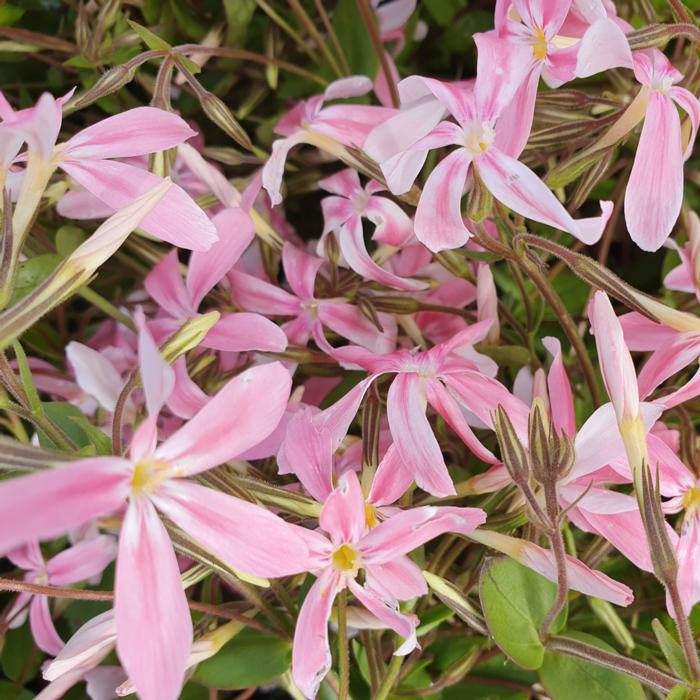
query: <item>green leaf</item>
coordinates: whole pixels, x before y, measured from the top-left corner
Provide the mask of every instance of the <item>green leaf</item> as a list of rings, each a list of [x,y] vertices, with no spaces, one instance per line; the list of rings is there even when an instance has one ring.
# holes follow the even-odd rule
[[[660,648],[673,671],[681,678],[687,680],[691,680],[692,676],[686,658],[680,645],[670,633],[668,632],[659,619],[652,620],[652,627]]]
[[[281,639],[252,630],[245,630],[227,644],[214,656],[199,665],[194,675],[194,679],[209,687],[225,689],[251,688],[272,682],[289,668],[291,661],[291,643]]]
[[[626,675],[593,663],[559,653],[547,652],[539,672],[541,681],[553,700],[642,700],[646,697],[640,683],[636,680]],[[614,649],[599,639],[583,633],[570,633],[569,636],[591,644],[608,651],[614,652]]]
[[[31,700],[34,696],[34,694],[24,688],[15,685],[7,681],[0,681],[0,697],[3,700]]]
[[[6,633],[2,653],[1,664],[4,675],[9,679],[21,684],[30,679],[37,673],[44,657],[41,651],[35,645],[29,626],[26,624],[19,628],[10,630]]]
[[[23,8],[8,4],[0,5],[0,26],[9,26],[13,25],[20,20],[25,11]]]
[[[372,77],[376,75],[378,64],[378,58],[356,0],[339,0],[333,15],[332,24],[345,55],[352,74],[364,75]]]
[[[539,628],[556,597],[557,585],[509,558],[494,558],[486,562],[481,570],[479,588],[483,612],[489,629],[498,645],[506,655],[523,668],[535,670],[543,664],[545,649],[539,637]],[[553,633],[563,628],[566,618],[566,608],[558,617],[552,628]]]
[[[455,614],[450,608],[445,605],[438,605],[431,609],[420,617],[420,624],[417,628],[416,632],[418,637],[423,636],[437,627],[444,621],[449,619]]]
[[[673,688],[667,695],[666,700],[692,700],[691,691],[686,687],[682,685],[678,685]]]
[[[255,0],[223,0],[223,5],[227,23],[226,46],[236,48],[243,46],[245,41],[249,26],[257,5]]]
[[[34,289],[52,273],[61,260],[61,256],[53,254],[44,254],[29,259],[19,264],[11,301],[12,306]]]
[[[131,20],[127,20],[129,25],[137,34],[150,50],[164,50],[169,51],[172,47],[170,44],[145,27]]]
[[[81,229],[75,226],[66,225],[59,228],[56,233],[55,244],[56,249],[59,255],[64,258],[71,254],[77,247],[85,241],[87,237],[85,232]]]
[[[89,421],[85,415],[76,407],[71,404],[60,402],[44,402],[42,406],[47,416],[80,448],[91,448],[92,453],[103,454],[111,454],[111,440],[94,426]],[[39,442],[42,447],[49,448],[54,445],[39,431]]]

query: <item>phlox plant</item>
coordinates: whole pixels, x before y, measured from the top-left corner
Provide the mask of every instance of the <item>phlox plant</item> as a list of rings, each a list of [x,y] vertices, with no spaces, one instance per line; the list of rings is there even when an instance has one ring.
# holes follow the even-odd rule
[[[186,0],[30,2],[11,0],[0,9],[0,700],[139,697],[144,700],[280,698],[338,700],[541,698],[548,700],[700,699],[700,368],[700,173],[695,147],[700,115],[700,5],[694,0]]]

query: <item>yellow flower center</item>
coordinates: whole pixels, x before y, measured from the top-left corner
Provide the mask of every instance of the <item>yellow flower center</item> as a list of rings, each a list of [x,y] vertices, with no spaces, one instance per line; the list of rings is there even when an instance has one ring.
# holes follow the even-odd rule
[[[541,28],[537,28],[533,33],[532,48],[534,56],[539,60],[544,60],[548,53],[548,41],[543,30]]]
[[[375,507],[371,504],[367,503],[365,505],[365,514],[366,522],[367,526],[371,529],[377,526],[379,521],[378,520]]]
[[[694,515],[700,508],[700,486],[695,486],[690,488],[683,494],[682,503],[688,517]]]
[[[343,544],[332,554],[332,563],[335,568],[341,571],[347,572],[356,571],[359,567],[359,553],[347,544]]]
[[[165,460],[151,459],[147,459],[139,462],[135,465],[131,481],[132,493],[139,494],[144,494],[151,493],[166,479],[171,475],[169,463]]]

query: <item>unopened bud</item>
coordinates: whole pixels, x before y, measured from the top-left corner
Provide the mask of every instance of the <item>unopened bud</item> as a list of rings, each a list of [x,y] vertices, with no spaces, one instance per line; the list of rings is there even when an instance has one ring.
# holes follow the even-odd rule
[[[444,250],[434,255],[435,260],[452,274],[457,277],[469,280],[474,280],[471,268],[469,264],[461,254],[455,250]]]
[[[535,478],[541,484],[551,482],[554,470],[554,466],[551,461],[550,440],[550,423],[544,403],[540,398],[536,398],[533,403],[529,418],[528,431],[529,463]]]
[[[201,106],[207,117],[235,141],[244,148],[250,151],[254,151],[253,145],[249,137],[243,128],[235,118],[232,113],[222,100],[214,94],[210,92],[202,90],[198,95]]]
[[[513,425],[504,408],[500,404],[493,417],[494,428],[501,452],[501,458],[512,479],[517,483],[524,483],[529,477],[529,466],[527,454],[517,435]]]
[[[372,304],[377,311],[394,314],[405,315],[416,313],[420,311],[423,307],[419,301],[411,297],[393,296],[372,296]]]
[[[340,248],[335,233],[332,231],[327,234],[324,240],[324,252],[327,260],[332,266],[337,267],[339,263],[341,255]]]
[[[379,318],[378,313],[373,304],[373,300],[369,298],[358,296],[356,300],[357,306],[360,311],[377,329],[380,333],[384,332],[384,329]]]
[[[481,179],[475,167],[473,170],[474,180],[473,185],[469,193],[467,204],[467,215],[472,221],[479,222],[488,217],[491,213],[493,206],[493,197]]]
[[[641,495],[639,495],[641,516],[644,525],[654,572],[659,580],[663,583],[675,582],[678,571],[678,567],[674,550],[669,540],[666,523],[662,509],[659,490],[658,471],[656,483],[654,483],[648,463],[644,462],[641,468]]]
[[[683,36],[690,38],[696,42],[700,40],[700,30],[695,26],[682,22],[679,17],[679,23],[670,25],[660,24],[653,24],[631,32],[626,36],[631,49],[636,51],[653,48],[663,49],[670,40]]]
[[[173,364],[179,357],[197,346],[202,342],[209,331],[217,322],[221,316],[218,311],[212,311],[187,320],[166,342],[160,350],[163,357],[169,364]]]
[[[102,98],[114,93],[133,80],[138,64],[129,63],[115,66],[102,75],[91,88],[84,93],[71,100],[63,109],[64,115],[87,106]]]

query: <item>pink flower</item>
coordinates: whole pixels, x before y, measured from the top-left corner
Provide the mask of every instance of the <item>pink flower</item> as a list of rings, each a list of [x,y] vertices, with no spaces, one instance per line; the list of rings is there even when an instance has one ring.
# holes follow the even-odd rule
[[[316,299],[314,289],[317,276],[324,262],[321,258],[313,257],[287,241],[282,250],[282,264],[291,293],[251,275],[234,270],[229,276],[231,282],[233,301],[246,309],[267,315],[289,316],[294,318],[281,326],[291,342],[305,347],[311,336],[322,351],[329,353],[333,350],[323,334],[324,326],[354,342],[380,353],[393,351],[396,343],[396,323],[393,316],[381,312],[378,316],[384,332],[379,331],[362,313],[359,308],[343,298],[335,299]]]
[[[613,67],[632,68],[642,89],[618,121],[593,149],[612,146],[644,119],[633,166],[625,194],[625,218],[631,238],[644,251],[657,251],[669,236],[680,212],[683,198],[684,163],[691,156],[700,120],[700,102],[692,92],[676,85],[683,76],[657,48],[631,53],[625,33],[632,28],[609,17],[595,22],[581,41],[579,75],[584,76]],[[691,127],[689,134],[683,133],[677,106],[688,115]]]
[[[24,581],[41,585],[64,586],[87,580],[101,573],[116,556],[116,541],[112,536],[101,535],[91,539],[85,540],[61,552],[45,562],[38,542],[32,541],[11,551],[6,555],[14,565],[26,571]],[[10,627],[19,627],[25,619],[28,605],[31,630],[37,646],[50,655],[57,655],[65,645],[54,627],[49,606],[49,600],[46,596],[27,593],[20,593],[6,614]]]
[[[372,528],[368,527],[364,498],[356,474],[350,470],[341,476],[338,486],[326,499],[320,518],[321,529],[327,533],[305,531],[310,551],[306,567],[318,576],[305,599],[298,618],[293,647],[292,672],[295,683],[307,698],[314,698],[321,683],[331,666],[327,627],[334,599],[339,592],[346,588],[375,616],[405,640],[395,653],[400,655],[409,653],[417,645],[415,629],[417,622],[416,616],[400,613],[398,600],[408,600],[427,593],[427,586],[419,568],[405,554],[447,531],[468,534],[485,521],[485,513],[479,509],[450,507],[422,507],[400,512]],[[356,579],[359,570],[365,571],[365,582],[361,585]]]
[[[348,266],[365,278],[396,289],[410,291],[425,289],[425,283],[402,278],[380,267],[368,254],[364,241],[362,219],[367,217],[375,226],[373,240],[398,248],[414,240],[412,221],[396,203],[385,197],[375,195],[384,189],[378,182],[370,181],[363,189],[356,171],[347,169],[319,182],[319,186],[334,195],[323,199],[321,203],[324,217],[324,231],[317,251],[321,254],[325,237],[332,231],[337,231],[340,250]]]
[[[128,458],[118,456],[89,458],[0,484],[0,551],[6,551],[30,540],[56,537],[95,518],[113,513],[127,504],[119,539],[115,593],[115,608],[118,654],[123,665],[144,700],[166,700],[178,696],[192,642],[192,625],[174,550],[158,511],[211,552],[241,571],[257,576],[277,576],[304,570],[308,549],[284,521],[262,508],[207,488],[186,479],[234,458],[261,441],[275,429],[287,405],[292,378],[279,362],[255,367],[235,376],[193,418],[158,446],[155,420],[174,383],[174,372],[164,361],[143,323],[139,338],[139,356],[148,416],[133,436]]]
[[[414,82],[413,93],[434,96],[458,123],[442,122],[426,136],[417,141],[406,150],[419,156],[414,160],[402,162],[401,169],[409,169],[400,178],[402,183],[410,183],[419,172],[428,150],[450,145],[458,147],[438,164],[427,179],[416,211],[415,232],[418,239],[434,252],[463,246],[470,236],[462,217],[461,202],[468,176],[472,165],[486,187],[496,199],[523,216],[568,232],[588,244],[596,242],[601,236],[612,209],[612,202],[602,202],[602,217],[574,220],[544,183],[528,168],[506,152],[498,119],[522,83],[524,72],[530,63],[531,49],[502,40],[487,34],[478,34],[474,36],[478,49],[477,77],[473,89],[464,89],[432,79],[415,76],[401,82]],[[375,131],[384,133],[395,127],[393,123],[389,122]],[[422,118],[418,110],[415,117]]]
[[[495,34],[510,43],[528,47],[530,51],[529,64],[522,84],[501,116],[499,131],[502,135],[501,149],[513,157],[519,156],[527,141],[531,128],[539,79],[541,75],[549,87],[555,88],[575,77],[578,37],[564,36],[561,31],[571,7],[571,0],[497,0],[495,15]]]
[[[28,177],[32,164],[32,153],[53,167],[59,167],[78,183],[113,210],[121,209],[146,192],[153,189],[161,180],[157,175],[115,159],[124,158],[163,151],[179,145],[196,134],[178,115],[151,107],[139,107],[105,119],[84,129],[64,143],[55,145],[61,123],[61,103],[45,92],[30,115],[22,119],[21,135],[29,143],[28,164],[23,187],[34,185]],[[148,232],[175,245],[194,250],[207,250],[216,240],[216,230],[204,213],[179,186],[173,185],[163,199],[143,221],[141,225]],[[8,127],[15,134],[14,122]],[[5,121],[0,126],[2,132]]]
[[[333,81],[322,94],[297,104],[279,121],[274,131],[285,138],[273,142],[272,152],[262,170],[262,183],[269,195],[273,206],[282,202],[280,190],[287,155],[294,146],[304,143],[324,145],[333,150],[335,145],[362,147],[366,137],[373,127],[394,113],[391,109],[367,105],[343,104],[324,106],[325,101],[363,96],[372,89],[372,81],[364,76],[352,76]]]
[[[249,217],[241,208],[222,209],[213,219],[220,239],[205,253],[194,252],[190,258],[184,283],[180,272],[177,251],[173,250],[154,267],[145,279],[145,289],[160,306],[163,313],[150,325],[160,340],[171,335],[187,321],[199,315],[198,309],[206,296],[228,273],[241,256],[254,237],[253,224]],[[286,348],[287,340],[283,331],[271,321],[258,314],[248,313],[224,313],[207,334],[201,344],[205,348],[235,352],[253,350],[280,352]]]
[[[508,407],[518,428],[526,433],[527,407],[508,392],[505,387],[482,372],[484,358],[470,347],[487,335],[491,322],[480,322],[469,327],[451,339],[424,352],[401,350],[380,357],[358,347],[348,346],[334,350],[333,355],[346,365],[362,367],[371,374],[335,404],[314,418],[316,425],[330,430],[336,448],[345,434],[369,385],[383,374],[396,373],[388,393],[387,404],[388,423],[397,453],[408,472],[421,488],[436,496],[454,495],[455,491],[440,448],[426,415],[426,408],[429,403],[478,458],[489,463],[498,461],[493,455],[475,436],[463,412],[475,416],[479,425],[492,426],[492,413],[499,404]]]

